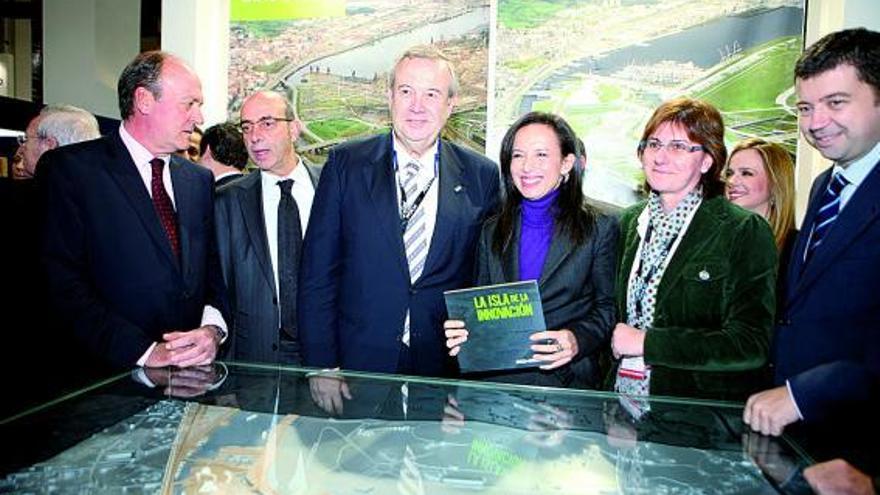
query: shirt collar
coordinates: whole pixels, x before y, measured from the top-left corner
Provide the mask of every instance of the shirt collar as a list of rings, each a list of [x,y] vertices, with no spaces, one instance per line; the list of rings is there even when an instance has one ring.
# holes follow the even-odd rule
[[[419,158],[412,156],[402,144],[398,140],[396,135],[393,135],[393,149],[396,154],[398,166],[402,166],[411,161],[416,161],[421,165],[419,176],[426,172],[429,176],[434,174],[433,166],[435,157],[438,152],[439,137],[434,143],[424,154],[423,156]]]
[[[120,137],[133,160],[137,166],[142,166],[149,163],[155,156],[149,151],[126,130],[123,121],[120,125],[119,131]],[[170,154],[158,155],[167,165]]]
[[[861,158],[851,163],[845,168],[835,164],[833,168],[833,174],[841,173],[851,185],[857,187],[873,169],[880,159],[880,142],[877,142],[871,151]]]
[[[278,190],[277,183],[283,180],[289,179],[293,179],[295,185],[299,184],[303,185],[306,184],[311,185],[311,179],[301,157],[297,156],[297,161],[298,159],[297,165],[290,173],[283,177],[265,171],[261,171],[261,177],[263,189],[265,191],[271,189]]]

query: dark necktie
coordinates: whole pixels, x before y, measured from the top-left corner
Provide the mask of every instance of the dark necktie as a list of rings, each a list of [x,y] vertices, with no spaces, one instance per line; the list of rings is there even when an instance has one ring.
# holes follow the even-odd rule
[[[170,243],[173,252],[176,256],[180,257],[180,248],[177,217],[173,204],[164,186],[162,178],[164,163],[163,159],[155,158],[150,161],[152,169],[151,189],[153,205],[157,213],[162,226]]]
[[[290,178],[278,182],[281,192],[281,196],[278,207],[278,270],[280,315],[282,336],[285,334],[292,339],[296,339],[296,310],[297,288],[297,273],[302,241],[302,232],[299,211],[291,192],[294,181]]]
[[[814,252],[822,243],[825,237],[839,215],[840,209],[840,194],[844,187],[848,184],[848,180],[840,173],[836,173],[832,178],[822,196],[820,202],[820,206],[816,214],[813,224],[812,232],[806,253],[806,261],[810,259]]]

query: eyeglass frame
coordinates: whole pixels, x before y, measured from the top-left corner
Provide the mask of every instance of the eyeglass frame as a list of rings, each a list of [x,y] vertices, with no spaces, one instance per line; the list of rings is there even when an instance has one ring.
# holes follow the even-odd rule
[[[293,121],[293,118],[275,117],[267,116],[261,118],[256,121],[244,120],[239,122],[238,125],[239,130],[244,134],[249,134],[258,128],[262,129],[264,131],[272,131],[280,121],[289,122]]]
[[[665,148],[668,153],[675,154],[693,153],[699,151],[707,152],[705,145],[695,144],[691,144],[682,140],[672,140],[664,143],[657,139],[651,138],[649,139],[640,141],[637,148],[640,153],[644,153],[649,150],[652,153],[656,153]],[[650,146],[653,144],[657,144],[656,148]],[[671,145],[676,147],[670,148]]]
[[[26,134],[16,135],[16,140],[19,146],[24,146],[28,141],[33,140],[39,140],[44,138],[38,134],[34,135],[35,136],[30,136]]]

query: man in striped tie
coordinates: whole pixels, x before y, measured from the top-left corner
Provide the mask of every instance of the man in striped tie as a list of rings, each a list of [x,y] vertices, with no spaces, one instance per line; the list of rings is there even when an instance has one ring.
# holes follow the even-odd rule
[[[420,48],[405,52],[390,71],[388,97],[393,130],[361,141],[343,143],[331,151],[315,196],[310,225],[304,241],[299,290],[299,328],[305,364],[310,366],[435,376],[449,374],[452,369],[445,352],[442,323],[446,316],[443,291],[472,284],[475,245],[483,218],[495,207],[499,185],[498,166],[479,154],[439,137],[457,101],[458,85],[451,62],[434,49]],[[339,403],[337,395],[324,401]]]
[[[876,288],[880,278],[880,105],[880,33],[858,28],[829,34],[804,52],[795,68],[799,121],[805,139],[834,165],[815,180],[807,210],[786,274],[784,304],[779,308],[773,354],[777,387],[751,396],[745,408],[744,419],[755,431],[778,436],[787,425],[801,421],[807,429],[820,425],[841,425],[842,419],[874,414],[880,374],[880,300]]]

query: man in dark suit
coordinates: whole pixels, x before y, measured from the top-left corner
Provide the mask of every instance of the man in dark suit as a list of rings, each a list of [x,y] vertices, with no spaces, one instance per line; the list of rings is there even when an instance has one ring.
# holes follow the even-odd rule
[[[232,328],[227,356],[231,359],[298,365],[302,363],[296,325],[296,271],[298,267],[303,234],[306,230],[320,170],[304,162],[296,153],[293,145],[300,133],[300,126],[289,103],[282,95],[272,92],[258,92],[247,98],[241,108],[240,123],[248,153],[260,170],[219,189],[215,207],[217,234],[221,263],[232,310]],[[293,233],[285,233],[284,228],[291,228]]]
[[[496,206],[499,186],[498,167],[483,156],[438,138],[456,102],[457,85],[451,63],[438,53],[427,49],[407,51],[397,62],[391,74],[388,96],[393,132],[358,141],[346,143],[331,150],[316,196],[304,245],[299,296],[299,320],[305,365],[311,366],[434,376],[452,373],[445,349],[442,323],[447,317],[442,291],[472,284],[475,247],[483,218]]]
[[[200,143],[200,158],[198,163],[211,171],[215,179],[215,191],[233,181],[242,178],[248,159],[248,154],[241,131],[237,126],[231,123],[223,123],[212,126],[205,131]]]
[[[175,150],[186,147],[195,126],[201,122],[202,93],[198,77],[181,59],[163,52],[148,52],[138,55],[123,71],[118,82],[119,107],[123,121],[118,131],[100,139],[59,148],[45,154],[37,171],[37,183],[44,188],[46,209],[42,250],[48,279],[51,302],[64,324],[68,324],[90,357],[120,367],[176,365],[182,367],[211,363],[226,332],[222,313],[225,309],[224,290],[215,248],[212,175],[208,171],[174,155]]]
[[[773,355],[777,387],[751,396],[745,408],[744,419],[754,430],[778,436],[786,426],[802,420],[805,426],[830,422],[839,426],[843,414],[867,414],[880,389],[880,299],[874,289],[880,279],[880,104],[880,33],[859,29],[831,33],[806,50],[795,67],[800,126],[806,140],[835,165],[815,180],[806,214],[786,275],[784,305],[778,313]]]

